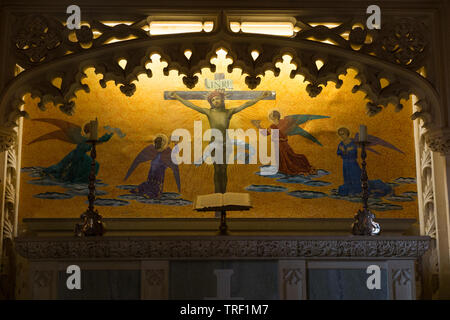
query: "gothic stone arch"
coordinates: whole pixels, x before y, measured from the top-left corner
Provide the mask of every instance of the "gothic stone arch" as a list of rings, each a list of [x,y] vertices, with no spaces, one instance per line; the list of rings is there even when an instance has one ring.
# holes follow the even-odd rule
[[[90,88],[81,82],[86,68],[93,67],[96,73],[103,75],[99,85],[106,88],[106,82],[112,79],[124,95],[132,96],[136,89],[134,82],[139,74],[153,75],[146,65],[153,53],[158,53],[168,64],[164,71],[166,75],[173,69],[183,75],[183,84],[192,89],[198,81],[196,74],[206,67],[215,72],[215,66],[209,62],[216,54],[217,48],[224,48],[233,61],[228,70],[239,67],[246,75],[245,82],[250,89],[257,88],[266,70],[272,70],[277,77],[280,71],[276,66],[284,54],[289,54],[297,68],[291,71],[291,77],[301,74],[308,83],[306,90],[311,97],[319,96],[323,88],[333,81],[338,89],[343,84],[339,76],[345,74],[348,68],[354,68],[361,83],[353,88],[352,92],[363,91],[368,101],[366,107],[368,116],[375,116],[390,104],[394,105],[397,111],[402,109],[400,99],[407,99],[413,94],[416,98],[416,110],[410,117],[421,120],[417,127],[418,175],[419,201],[422,233],[436,238],[436,215],[434,205],[434,188],[431,179],[433,172],[430,156],[431,151],[445,153],[450,149],[450,143],[440,129],[446,125],[440,97],[433,83],[419,73],[420,68],[430,66],[430,45],[427,22],[409,17],[390,19],[381,30],[368,30],[362,17],[346,17],[338,27],[329,27],[323,24],[315,25],[298,15],[292,18],[300,30],[290,38],[230,31],[226,14],[215,12],[214,28],[211,32],[158,36],[151,36],[141,28],[147,23],[145,17],[136,20],[131,24],[108,25],[96,20],[88,20],[88,24],[75,32],[75,40],[62,21],[50,16],[33,14],[15,17],[15,27],[11,36],[12,53],[15,63],[24,70],[9,82],[1,94],[0,107],[0,149],[5,155],[6,190],[3,196],[4,218],[2,222],[2,239],[12,239],[17,233],[18,167],[20,133],[17,128],[19,118],[28,116],[21,108],[24,102],[22,98],[27,92],[40,99],[38,107],[44,110],[46,103],[51,102],[63,112],[70,115],[77,111],[73,99],[78,90],[89,92]],[[58,77],[62,79],[60,88],[53,86],[51,81]],[[380,84],[380,78],[388,79],[389,84],[382,88]],[[117,62],[121,59],[128,60],[124,70]],[[255,49],[260,53],[254,61],[250,53]],[[183,52],[188,49],[193,52],[189,60]],[[319,70],[314,62],[319,59],[324,63]],[[126,40],[113,43],[107,42],[113,38]],[[334,44],[322,43],[326,39]],[[100,35],[95,38],[94,31]],[[435,266],[432,272],[438,272]]]

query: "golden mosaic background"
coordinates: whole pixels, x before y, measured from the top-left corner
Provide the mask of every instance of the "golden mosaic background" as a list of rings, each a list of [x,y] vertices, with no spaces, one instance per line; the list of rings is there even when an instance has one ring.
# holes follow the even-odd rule
[[[294,67],[287,58],[278,66],[282,69],[280,76],[275,78],[272,72],[267,72],[257,90],[276,90],[276,100],[261,101],[232,118],[230,128],[251,128],[250,119],[260,119],[264,127],[270,126],[266,114],[275,107],[280,110],[283,116],[291,114],[309,114],[326,115],[332,118],[311,121],[302,126],[322,143],[323,147],[299,136],[289,137],[289,143],[295,152],[304,154],[315,168],[330,171],[329,175],[316,179],[331,182],[330,186],[318,187],[283,183],[256,175],[259,165],[230,165],[228,171],[228,192],[246,192],[245,187],[251,184],[269,184],[283,186],[290,190],[312,190],[328,193],[343,183],[342,170],[342,159],[335,154],[340,140],[336,133],[338,127],[348,127],[353,137],[361,124],[367,124],[369,134],[383,138],[404,151],[404,155],[389,149],[376,147],[382,156],[368,152],[368,178],[391,182],[399,177],[415,177],[415,156],[413,132],[413,123],[409,118],[412,111],[411,101],[402,101],[405,107],[401,112],[394,112],[394,107],[390,106],[375,117],[368,117],[365,112],[366,101],[362,92],[352,94],[351,89],[359,81],[354,79],[356,73],[351,69],[346,76],[340,76],[344,83],[340,89],[336,89],[333,83],[329,84],[317,98],[310,98],[305,90],[306,84],[300,76],[290,80],[289,73]],[[177,101],[167,101],[163,99],[163,91],[187,90],[177,72],[173,71],[168,77],[163,76],[162,69],[165,64],[155,57],[150,65],[153,72],[153,77],[140,76],[134,97],[125,97],[111,81],[106,88],[102,89],[98,83],[102,76],[96,75],[92,69],[86,70],[87,78],[82,80],[91,87],[91,93],[77,92],[76,109],[74,116],[66,116],[50,103],[46,112],[37,109],[38,99],[32,99],[27,95],[25,109],[32,118],[59,118],[81,125],[98,117],[102,129],[104,125],[120,128],[127,136],[120,140],[116,135],[108,142],[97,147],[97,151],[100,167],[98,178],[109,185],[103,189],[109,193],[104,198],[114,198],[126,192],[114,186],[125,184],[140,184],[146,180],[150,163],[141,164],[125,183],[123,179],[133,159],[157,133],[162,132],[169,136],[176,128],[185,128],[193,132],[193,120],[201,120],[205,131],[209,126],[206,117],[185,107]],[[361,204],[331,198],[309,199],[299,199],[281,192],[275,193],[249,192],[254,206],[252,211],[230,213],[230,217],[251,217],[260,218],[275,217],[306,218],[353,217]],[[46,200],[33,197],[33,195],[49,191],[64,192],[62,187],[39,186],[27,183],[31,178],[23,171],[21,179],[20,218],[39,217],[78,217],[87,208],[86,197],[76,197],[64,200]],[[42,166],[46,167],[57,163],[75,147],[69,143],[53,140],[27,145],[32,140],[57,128],[48,124],[25,119],[23,129],[22,167]],[[136,201],[129,201],[130,205],[119,207],[98,207],[100,214],[105,217],[213,217],[214,213],[195,213],[191,206],[172,206],[143,204]],[[213,167],[205,164],[198,166],[182,164],[180,168],[182,198],[193,201],[197,195],[213,193]],[[417,218],[417,197],[414,201],[397,203],[403,206],[403,210],[373,211],[378,217]],[[218,65],[216,72],[225,74],[226,79],[233,79],[234,90],[248,90],[240,70],[236,69],[229,75],[225,68],[231,61],[222,57],[212,62]],[[176,186],[171,169],[166,169],[164,192],[176,192]],[[204,69],[194,90],[204,90],[204,78],[213,79],[215,75]],[[416,190],[416,184],[405,184],[395,188],[396,193]],[[226,101],[227,109],[240,105],[244,101]],[[207,101],[193,101],[200,107],[209,107]],[[106,132],[100,129],[99,136]]]

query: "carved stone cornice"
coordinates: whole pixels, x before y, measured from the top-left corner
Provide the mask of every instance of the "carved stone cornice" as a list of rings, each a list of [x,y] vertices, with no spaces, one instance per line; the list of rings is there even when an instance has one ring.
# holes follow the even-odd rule
[[[245,259],[249,258],[254,259],[313,258],[341,257],[356,258],[366,257],[371,258],[419,258],[428,250],[430,237],[362,237],[357,236],[327,237],[266,237],[220,236],[214,237],[206,236],[204,237],[132,237],[70,238],[16,238],[16,247],[19,254],[26,258],[34,260],[45,259],[60,259],[64,260],[85,259],[187,259],[207,258],[228,259],[238,258]]]

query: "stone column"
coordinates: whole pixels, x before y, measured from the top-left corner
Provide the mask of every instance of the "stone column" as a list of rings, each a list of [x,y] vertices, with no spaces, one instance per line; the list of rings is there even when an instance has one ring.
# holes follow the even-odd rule
[[[444,155],[433,153],[433,167],[436,172],[434,179],[436,212],[436,251],[438,253],[438,257],[437,261],[439,265],[438,274],[438,286],[439,290],[436,298],[441,299],[450,299],[450,224],[449,217],[450,213],[449,206],[450,192],[449,188],[450,178],[450,162],[449,155]]]
[[[18,223],[17,211],[18,187],[20,183],[18,173],[18,168],[20,165],[20,160],[17,156],[18,147],[16,143],[16,139],[17,135],[15,130],[0,127],[0,263],[1,291],[7,294],[2,299],[14,299],[15,293],[16,263],[15,258],[14,239],[17,235],[17,221]]]
[[[416,153],[417,185],[420,227],[421,235],[431,236],[432,240],[429,251],[421,258],[418,267],[418,274],[421,278],[421,289],[418,293],[418,298],[429,299],[450,298],[450,218],[449,202],[450,196],[448,187],[450,182],[450,129],[445,128],[429,129],[425,127],[433,127],[429,124],[425,126],[424,119],[415,119],[414,124],[415,145]],[[415,113],[419,109],[415,103],[421,104],[414,95],[412,99]]]
[[[427,162],[432,164],[430,165],[421,164],[424,172],[429,165],[428,173],[422,174],[422,181],[424,176],[430,176],[428,185],[421,190],[424,207],[423,205],[422,219],[423,223],[422,234],[435,238],[435,245],[432,244],[431,251],[421,260],[424,268],[425,285],[432,289],[430,294],[424,298],[450,299],[450,210],[449,206],[450,192],[450,129],[442,129],[425,133],[427,144],[431,150],[430,155],[426,157],[422,155],[422,162]],[[431,274],[426,274],[426,272],[431,272]]]

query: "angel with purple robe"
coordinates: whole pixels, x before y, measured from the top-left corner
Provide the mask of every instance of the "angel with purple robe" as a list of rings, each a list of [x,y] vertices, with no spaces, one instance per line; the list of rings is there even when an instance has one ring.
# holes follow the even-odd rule
[[[343,127],[337,130],[337,132],[341,140],[338,146],[337,155],[343,159],[343,173],[344,185],[339,186],[338,193],[341,196],[356,195],[362,193],[361,176],[361,170],[357,161],[358,153],[358,146],[355,141],[359,141],[359,135],[357,132],[354,138],[350,138],[350,132],[347,128]],[[392,192],[392,187],[381,180],[377,179],[368,181],[370,194],[377,197],[382,197]],[[383,146],[404,154],[404,152],[382,139],[368,134],[368,147],[365,149],[379,155],[380,153],[372,148],[377,145]]]
[[[162,134],[158,134],[154,140],[153,144],[150,145],[143,149],[137,156],[130,167],[126,175],[124,180],[127,180],[128,178],[136,168],[140,164],[147,161],[151,161],[151,165],[147,179],[148,180],[138,185],[136,189],[131,190],[131,192],[149,199],[156,199],[161,197],[163,193],[165,171],[168,167],[172,169],[178,188],[178,192],[180,192],[180,178],[178,165],[173,163],[171,159],[171,149],[168,145],[168,139],[166,135]]]

